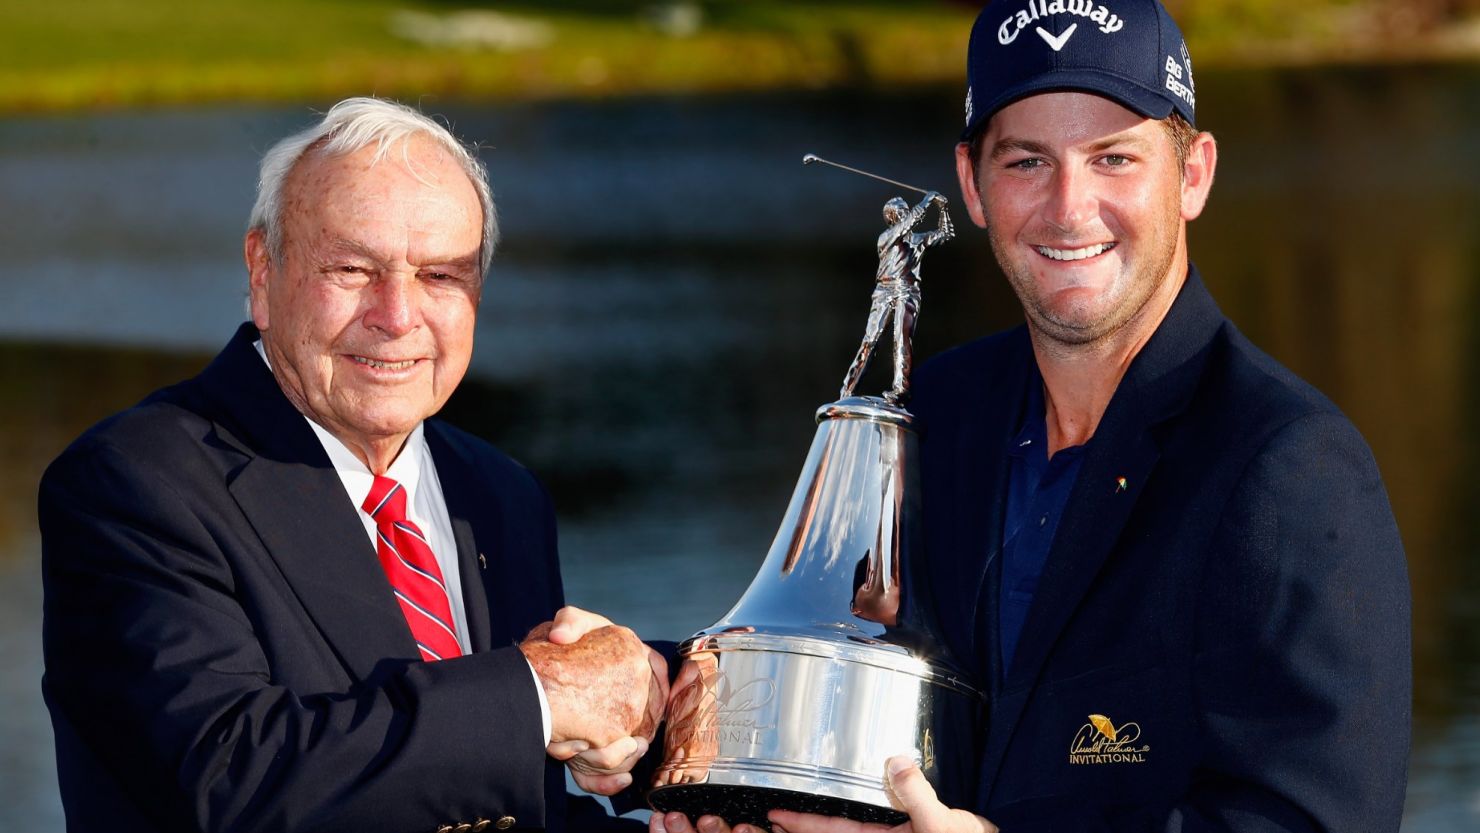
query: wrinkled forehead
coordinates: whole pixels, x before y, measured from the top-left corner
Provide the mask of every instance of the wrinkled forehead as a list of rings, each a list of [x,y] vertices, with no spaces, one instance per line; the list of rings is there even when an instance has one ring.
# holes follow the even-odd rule
[[[395,234],[411,234],[443,240],[439,248],[466,241],[476,248],[482,236],[482,208],[476,190],[464,169],[450,154],[434,144],[410,139],[382,150],[372,146],[345,153],[319,152],[305,155],[291,173],[285,189],[285,223],[306,240],[327,236],[356,239]]]

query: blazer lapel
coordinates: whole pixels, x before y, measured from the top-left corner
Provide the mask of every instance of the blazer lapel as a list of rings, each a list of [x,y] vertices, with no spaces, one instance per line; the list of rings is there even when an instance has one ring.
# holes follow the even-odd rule
[[[1118,400],[1103,417],[1074,486],[1030,608],[1011,669],[1006,669],[1005,688],[1020,688],[1035,679],[1051,647],[1117,541],[1141,491],[1160,454],[1136,399],[1117,395]]]
[[[1224,320],[1193,269],[1167,316],[1128,370],[1098,426],[1071,495],[1040,580],[1016,652],[991,715],[988,744],[984,756],[984,783],[994,783],[1006,749],[1056,642],[1110,556],[1161,454],[1159,424],[1185,409],[1199,377],[1205,349]]]
[[[954,645],[959,661],[975,669],[985,692],[1000,683],[996,616],[982,606],[983,599],[995,599],[993,578],[1001,549],[1003,506],[996,496],[1004,494],[1007,472],[1006,446],[1018,422],[1031,356],[1025,329],[1009,334],[1014,341],[1005,352],[1006,361],[984,366],[981,362],[966,362],[964,377],[946,381],[959,395],[959,404],[932,414],[922,428],[930,475],[924,496],[927,544],[924,555],[931,563],[935,599],[943,602],[940,618],[948,639],[962,638]],[[934,472],[945,472],[947,476],[937,480]]]
[[[362,525],[338,477],[326,458],[321,465],[284,463],[259,457],[249,463],[229,485],[231,493],[318,628],[357,679],[366,679],[384,659],[420,659],[412,637]]]
[[[497,553],[492,549],[493,535],[480,535],[475,516],[494,529],[501,524],[496,500],[477,502],[476,474],[448,443],[439,423],[428,421],[425,436],[434,461],[451,522],[457,547],[462,590],[471,648],[475,652],[491,650],[494,619],[498,617],[499,633],[505,633],[508,629],[501,617],[506,605],[490,606],[494,593],[490,578]]]
[[[313,621],[354,678],[366,680],[385,659],[417,660],[418,652],[354,507],[314,433],[286,398],[252,344],[258,337],[255,329],[247,324],[200,378],[204,392],[216,404],[218,436],[249,458],[228,482],[230,492]]]
[[[973,438],[962,447],[962,459],[969,462],[958,469],[958,493],[968,502],[958,511],[963,524],[961,540],[986,542],[985,558],[966,560],[976,566],[975,574],[963,577],[964,587],[975,588],[969,621],[978,641],[976,648],[978,657],[985,665],[988,695],[995,694],[1003,682],[999,621],[997,603],[1001,569],[1005,501],[991,497],[1006,494],[1009,471],[1008,444],[1021,422],[1027,383],[1036,375],[1028,372],[1032,354],[1025,337],[1021,348],[1026,359],[1012,363],[1004,399],[993,402],[984,401],[976,414],[982,422],[966,432]]]

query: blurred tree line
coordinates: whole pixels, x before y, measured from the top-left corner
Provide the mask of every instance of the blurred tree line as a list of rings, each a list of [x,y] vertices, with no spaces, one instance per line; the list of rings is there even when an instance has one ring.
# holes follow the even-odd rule
[[[1297,3],[1290,0],[1162,0],[1169,10],[1187,29],[1211,36],[1240,32],[1279,35],[1297,34],[1308,23],[1323,17],[1328,21],[1346,22],[1357,28],[1367,27],[1399,37],[1409,37],[1426,33],[1450,24],[1480,16],[1480,0],[1313,0]]]

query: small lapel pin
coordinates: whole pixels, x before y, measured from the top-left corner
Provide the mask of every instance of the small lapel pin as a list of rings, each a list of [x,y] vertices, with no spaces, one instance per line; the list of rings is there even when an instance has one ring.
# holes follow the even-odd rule
[[[1116,479],[1116,493],[1120,493],[1126,491],[1128,481],[1126,477],[1121,476]]]
[[[484,554],[480,552],[478,555],[478,559],[480,566],[480,568],[486,570],[487,568],[487,562]]]

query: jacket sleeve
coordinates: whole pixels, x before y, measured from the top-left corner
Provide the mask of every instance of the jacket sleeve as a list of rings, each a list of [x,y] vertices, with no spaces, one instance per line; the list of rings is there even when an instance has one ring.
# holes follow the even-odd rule
[[[1205,742],[1191,791],[1164,826],[1167,831],[1398,831],[1404,799],[1411,726],[1410,596],[1403,548],[1374,459],[1356,429],[1339,413],[1308,414],[1279,430],[1245,470],[1221,519],[1198,602],[1194,684]]]
[[[234,546],[187,483],[158,461],[86,440],[59,458],[41,482],[39,514],[43,541],[45,694],[59,738],[80,747],[60,767],[62,779],[104,778],[140,812],[149,829],[190,831],[435,830],[441,824],[514,816],[520,827],[543,825],[546,770],[537,695],[523,655],[514,647],[433,663],[387,660],[371,679],[340,693],[304,694],[276,681],[227,551]],[[73,830],[89,828],[86,794],[67,810]],[[97,829],[134,829],[116,820]]]

